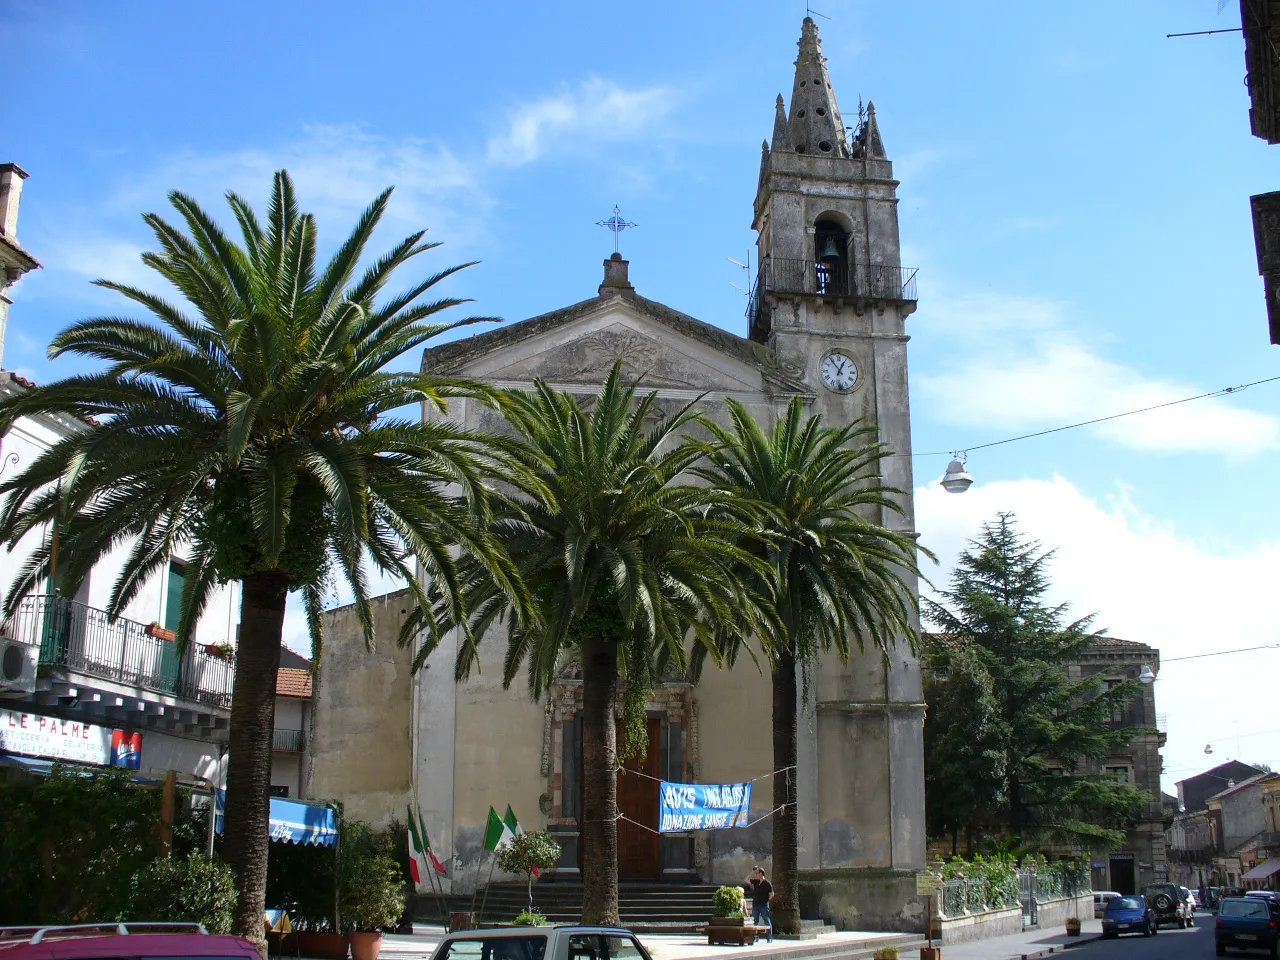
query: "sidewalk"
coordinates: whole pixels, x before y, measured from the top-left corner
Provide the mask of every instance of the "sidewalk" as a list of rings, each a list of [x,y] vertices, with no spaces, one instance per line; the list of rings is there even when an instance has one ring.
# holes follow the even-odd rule
[[[751,960],[837,960],[851,960],[870,956],[878,944],[891,943],[899,947],[902,960],[914,960],[925,940],[896,933],[874,932],[838,932],[803,941],[762,941],[750,946],[708,946],[705,936],[644,934],[638,937],[655,960],[725,960],[732,957],[745,957]],[[1081,937],[1068,937],[1061,928],[1034,930],[1008,936],[941,946],[944,960],[1025,960],[1060,954],[1071,947],[1090,942],[1101,936],[1101,920],[1083,919]],[[443,934],[442,928],[415,924],[415,935],[388,935],[384,940],[379,960],[423,960],[431,955]]]
[[[1034,930],[1008,936],[955,944],[942,945],[943,960],[1020,960],[1059,954],[1071,947],[1090,942],[1101,936],[1101,919],[1082,918],[1081,935],[1077,937],[1068,937],[1062,928]],[[904,959],[913,955],[915,950],[904,950],[902,954]]]

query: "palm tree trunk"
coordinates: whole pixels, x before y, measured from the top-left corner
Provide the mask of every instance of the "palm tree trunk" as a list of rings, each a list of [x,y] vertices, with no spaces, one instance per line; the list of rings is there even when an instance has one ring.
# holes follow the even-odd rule
[[[795,659],[788,652],[779,656],[772,673],[772,694],[773,754],[775,772],[773,776],[773,803],[776,810],[773,817],[772,860],[775,900],[772,913],[775,932],[793,934],[800,932],[800,919],[798,877],[798,814],[796,796],[798,743],[797,734],[797,675]]]
[[[282,573],[256,573],[242,580],[242,604],[230,727],[223,851],[235,874],[238,898],[233,921],[233,932],[257,942],[260,951],[266,950],[263,922],[269,839],[269,796],[276,683],[287,594],[287,579]]]
[[[615,711],[618,687],[617,646],[599,637],[591,637],[582,642],[583,700],[582,746],[583,758],[583,790],[582,857],[584,892],[582,922],[594,925],[618,925],[619,919],[618,855],[616,816],[617,756]]]

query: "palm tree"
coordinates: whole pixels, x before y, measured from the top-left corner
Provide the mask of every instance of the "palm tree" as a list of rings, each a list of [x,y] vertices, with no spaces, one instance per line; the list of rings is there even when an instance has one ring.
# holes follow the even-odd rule
[[[519,568],[539,615],[522,623],[505,616],[510,603],[478,576],[470,583],[470,639],[460,646],[456,675],[463,681],[479,659],[477,640],[495,622],[508,621],[503,680],[508,687],[524,668],[535,700],[555,678],[565,656],[580,656],[583,691],[582,730],[583,778],[582,862],[584,889],[583,923],[618,924],[617,780],[619,739],[625,751],[644,747],[644,729],[627,721],[644,721],[644,698],[664,669],[685,669],[690,640],[706,649],[716,631],[743,623],[744,611],[731,569],[754,562],[735,546],[736,528],[731,520],[712,522],[705,516],[719,495],[680,480],[701,453],[682,437],[697,401],[664,418],[655,393],[636,399],[637,384],[626,385],[618,362],[606,377],[600,395],[585,402],[538,381],[533,391],[508,394],[503,408],[525,447],[522,460],[529,477],[499,513],[493,529]],[[626,686],[621,739],[615,718],[622,682]]]
[[[797,761],[797,706],[799,673],[814,670],[820,654],[832,650],[846,660],[854,643],[861,652],[869,644],[886,653],[900,636],[915,644],[918,602],[908,575],[917,575],[916,544],[909,533],[890,530],[866,518],[880,511],[902,514],[899,491],[883,486],[874,474],[888,451],[874,439],[874,429],[854,424],[838,428],[823,426],[820,416],[805,417],[802,401],[796,397],[768,435],[736,401],[728,400],[731,429],[703,418],[715,441],[704,445],[707,462],[693,472],[726,494],[719,502],[729,516],[751,530],[741,545],[764,563],[768,576],[754,585],[767,612],[758,618],[760,646],[771,667],[774,776],[772,862],[775,892],[774,923],[779,932],[799,933],[798,843],[795,768]],[[754,582],[750,570],[745,570],[743,582]]]
[[[153,214],[145,216],[162,250],[142,259],[186,299],[182,306],[132,286],[97,281],[149,311],[150,321],[105,316],[75,323],[52,340],[50,355],[72,354],[107,362],[106,369],[39,387],[0,406],[0,428],[24,414],[55,413],[81,418],[87,424],[0,487],[10,497],[0,517],[0,538],[11,546],[31,530],[57,530],[33,555],[5,598],[6,614],[54,571],[63,590],[73,594],[95,563],[114,548],[125,548],[128,557],[111,593],[108,614],[119,615],[178,548],[189,555],[177,638],[187,643],[216,585],[239,580],[243,596],[229,742],[224,852],[237,877],[235,932],[261,940],[266,873],[271,746],[276,676],[287,593],[302,591],[316,657],[321,653],[321,604],[332,570],[352,589],[367,644],[374,636],[364,565],[401,576],[425,598],[411,565],[419,562],[451,603],[457,575],[454,547],[480,564],[519,609],[522,595],[512,569],[487,533],[486,477],[502,470],[501,455],[487,440],[446,424],[400,420],[394,411],[423,401],[443,408],[450,396],[489,396],[479,385],[384,369],[389,363],[450,327],[431,318],[464,300],[424,297],[462,266],[443,269],[397,295],[375,302],[397,268],[433,247],[416,232],[359,272],[359,263],[390,198],[390,188],[371,204],[331,260],[317,270],[315,219],[298,211],[289,175],[278,172],[264,226],[243,198],[227,194],[243,240],[237,245],[189,195],[170,193],[186,231]]]

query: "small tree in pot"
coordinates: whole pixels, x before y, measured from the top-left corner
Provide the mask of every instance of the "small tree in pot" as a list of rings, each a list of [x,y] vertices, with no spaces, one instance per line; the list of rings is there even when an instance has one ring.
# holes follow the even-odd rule
[[[349,854],[343,851],[341,913],[344,926],[350,929],[351,952],[353,960],[377,960],[385,928],[393,928],[398,925],[406,906],[400,865],[391,856],[358,847]]]
[[[561,846],[546,831],[520,833],[497,849],[496,860],[498,867],[508,873],[525,873],[527,880],[528,904],[526,913],[533,915],[532,879],[535,872],[557,866],[561,855]]]

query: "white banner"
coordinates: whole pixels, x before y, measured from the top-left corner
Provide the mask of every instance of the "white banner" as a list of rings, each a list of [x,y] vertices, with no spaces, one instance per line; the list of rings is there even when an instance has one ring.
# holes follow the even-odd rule
[[[0,708],[0,751],[63,759],[85,763],[108,765],[111,758],[112,728],[40,715]]]

